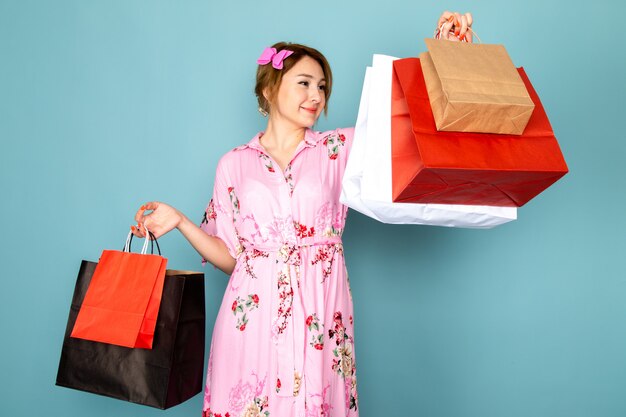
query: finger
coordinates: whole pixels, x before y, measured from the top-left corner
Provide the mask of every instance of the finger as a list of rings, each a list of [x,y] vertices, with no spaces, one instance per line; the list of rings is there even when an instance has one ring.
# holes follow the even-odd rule
[[[473,23],[473,17],[471,13],[467,12],[466,14],[465,12],[465,16],[467,20],[468,26],[470,26],[471,27]]]
[[[468,28],[468,24],[466,16],[461,16],[461,26],[459,34],[459,39],[463,40],[463,38],[464,38]]]
[[[144,213],[146,208],[146,204],[143,204],[136,213],[134,217],[135,221],[139,223],[143,217],[143,213]]]
[[[135,221],[140,222],[141,222],[144,217],[147,217],[144,215],[145,211],[149,210],[153,211],[158,207],[158,203],[156,202],[150,202],[141,206],[139,210],[137,212],[135,216]]]
[[[150,202],[148,203],[147,203],[143,206],[142,207],[146,210],[155,210],[158,208],[159,204],[159,202]]]
[[[153,233],[152,226],[157,227],[153,225],[151,220],[146,217],[148,216],[144,216],[144,221],[140,223],[139,224],[139,229],[141,230],[141,234],[145,237],[149,235],[149,233],[147,232]]]
[[[461,28],[461,16],[459,13],[455,13],[454,16],[454,32],[456,36],[460,36],[459,35]]]
[[[163,235],[163,230],[162,226],[156,225],[150,222],[149,224],[141,223],[136,226],[139,232],[140,230],[143,238],[147,236],[151,240],[153,235],[156,239],[157,238]]]
[[[439,19],[437,24],[437,28],[441,27],[441,25],[449,19],[453,14],[452,13],[448,11],[444,11],[441,15]]]
[[[141,230],[138,226],[131,226],[131,231],[134,236],[139,238],[143,238],[144,236]]]
[[[465,39],[467,43],[473,43],[473,38],[472,33],[473,33],[471,29],[469,29],[465,34]]]
[[[136,213],[134,217],[134,220],[139,223],[143,218],[144,217],[143,215],[144,211],[143,209],[139,209]]]
[[[148,230],[149,230],[145,224],[146,223],[139,223],[138,228],[139,229],[142,236],[144,239],[148,234]]]
[[[449,35],[447,39],[448,41],[457,42],[461,40],[455,35],[453,31],[450,31]]]

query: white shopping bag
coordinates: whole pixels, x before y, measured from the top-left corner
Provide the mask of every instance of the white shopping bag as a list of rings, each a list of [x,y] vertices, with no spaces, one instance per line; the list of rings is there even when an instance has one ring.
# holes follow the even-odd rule
[[[393,60],[398,58],[374,54],[372,67],[368,67],[366,71],[352,148],[344,174],[340,202],[368,216],[385,223],[398,224],[416,224],[470,228],[490,228],[517,219],[517,207],[505,207],[435,204],[401,203],[392,202],[391,136],[391,85]]]

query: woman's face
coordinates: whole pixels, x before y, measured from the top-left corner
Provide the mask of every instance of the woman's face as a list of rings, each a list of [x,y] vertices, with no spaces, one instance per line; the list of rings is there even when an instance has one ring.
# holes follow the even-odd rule
[[[275,121],[285,122],[300,127],[312,127],[325,107],[325,82],[323,70],[319,63],[310,57],[305,56],[283,75],[279,89],[270,111],[270,117]]]

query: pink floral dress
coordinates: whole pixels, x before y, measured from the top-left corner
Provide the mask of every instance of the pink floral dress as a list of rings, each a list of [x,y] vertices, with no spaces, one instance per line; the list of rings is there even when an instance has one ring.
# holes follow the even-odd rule
[[[260,133],[247,144],[228,152],[218,163],[213,196],[207,207],[200,227],[206,232],[222,239],[237,262],[228,284],[214,327],[208,366],[203,417],[285,417],[358,416],[353,330],[353,307],[341,239],[348,208],[339,202],[342,179],[354,132],[350,127],[322,133],[308,130],[284,173],[259,143]]]

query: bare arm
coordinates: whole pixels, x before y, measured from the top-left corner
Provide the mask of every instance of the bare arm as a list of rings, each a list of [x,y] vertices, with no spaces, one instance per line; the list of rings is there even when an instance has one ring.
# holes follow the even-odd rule
[[[184,215],[183,218],[177,228],[203,258],[228,275],[232,274],[236,261],[230,254],[225,243],[218,237],[208,235]]]
[[[172,230],[176,227],[202,257],[217,268],[230,275],[234,268],[236,261],[230,254],[225,243],[220,238],[208,235],[190,220],[182,213],[173,207],[161,202],[149,202],[141,207],[138,211],[135,216],[138,226],[132,226],[131,229],[134,235],[141,238],[145,237],[145,227],[158,238]],[[146,215],[146,211],[152,211]]]

